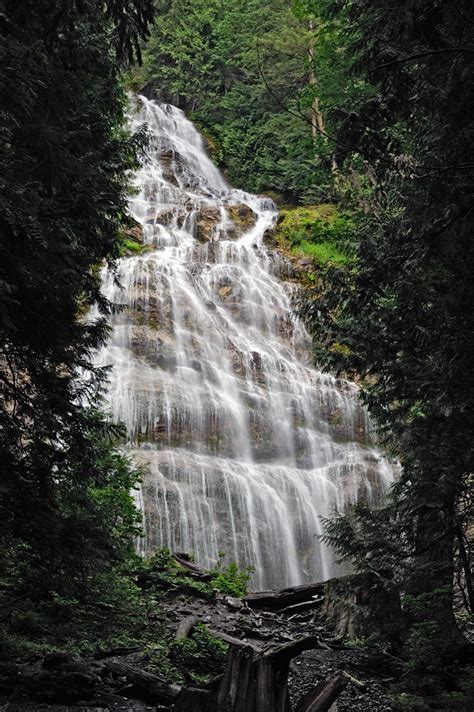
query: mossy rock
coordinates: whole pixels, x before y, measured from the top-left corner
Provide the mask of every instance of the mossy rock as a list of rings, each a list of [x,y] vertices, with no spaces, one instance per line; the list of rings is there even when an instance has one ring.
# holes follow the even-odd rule
[[[244,203],[241,203],[229,206],[227,209],[229,216],[240,233],[245,232],[253,227],[256,223],[257,217],[253,210],[249,206]]]
[[[321,204],[319,205],[293,206],[285,207],[281,209],[276,229],[273,233],[272,238],[277,246],[291,256],[298,258],[309,257],[315,265],[322,267],[333,266],[343,267],[351,263],[350,236],[353,225],[351,217],[348,213],[341,212],[334,204]]]
[[[143,225],[136,221],[132,221],[132,225],[123,231],[120,250],[121,256],[132,256],[141,254],[152,251],[154,247],[148,244],[144,244],[143,240],[144,236],[143,229]]]

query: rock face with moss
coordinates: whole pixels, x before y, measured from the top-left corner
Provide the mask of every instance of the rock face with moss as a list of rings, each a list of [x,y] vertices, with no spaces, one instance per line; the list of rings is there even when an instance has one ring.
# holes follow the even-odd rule
[[[340,211],[336,206],[329,204],[319,204],[321,205],[285,206],[281,208],[278,221],[274,230],[269,232],[266,237],[269,244],[282,251],[292,263],[297,274],[314,273],[319,269],[325,269],[329,267],[344,267],[351,263],[351,244],[350,239],[352,227],[352,220],[349,214]]]
[[[120,261],[117,275],[105,272],[104,289],[111,298],[125,307],[113,317],[113,335],[102,359],[112,366],[108,407],[116,420],[125,422],[134,459],[146,468],[140,495],[146,535],[142,543],[144,554],[165,546],[194,552],[199,563],[209,567],[222,549],[237,564],[255,566],[254,588],[288,586],[334,575],[338,569],[329,548],[314,545],[314,535],[321,532],[321,518],[359,499],[377,502],[394,475],[376,447],[369,422],[354,385],[312,369],[309,335],[291,311],[291,261],[310,257],[266,249],[263,236],[273,229],[278,215],[273,201],[232,189],[206,155],[201,137],[180,111],[170,106],[158,106],[143,100],[137,122],[145,120],[154,133],[149,160],[137,177],[139,191],[130,204],[133,215],[143,226],[143,244],[148,249]],[[294,245],[309,241],[316,208],[307,208],[307,225],[299,215],[305,232]],[[292,215],[285,210],[276,231],[293,229]],[[339,218],[325,205],[318,212],[331,226]]]

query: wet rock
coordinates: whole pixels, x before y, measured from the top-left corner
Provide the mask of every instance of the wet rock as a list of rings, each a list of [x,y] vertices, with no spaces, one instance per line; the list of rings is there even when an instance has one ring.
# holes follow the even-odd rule
[[[257,223],[257,217],[253,210],[249,206],[244,203],[240,203],[238,204],[229,206],[227,210],[230,220],[234,223],[237,233],[240,234],[249,230]]]
[[[196,219],[195,227],[196,233],[196,239],[201,242],[206,242],[214,239],[215,235],[216,227],[221,220],[221,214],[219,209],[211,206],[204,206],[199,209]]]
[[[125,230],[124,231],[125,236],[130,239],[140,244],[143,244],[143,226],[139,223],[137,221],[133,221],[133,225]]]
[[[225,600],[228,606],[233,609],[239,610],[243,608],[244,604],[241,599],[235,598],[236,597],[226,596]]]
[[[230,286],[223,286],[218,289],[218,292],[219,296],[224,298],[228,296],[232,291],[232,287]]]

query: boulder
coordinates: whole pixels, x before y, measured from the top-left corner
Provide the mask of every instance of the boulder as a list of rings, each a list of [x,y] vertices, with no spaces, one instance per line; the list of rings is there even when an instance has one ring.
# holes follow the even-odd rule
[[[133,224],[124,231],[125,236],[130,239],[140,244],[143,244],[143,226],[139,222],[132,220]]]
[[[221,214],[218,208],[210,206],[203,206],[199,209],[196,221],[196,239],[201,242],[207,242],[212,240],[215,235],[215,229],[221,220]]]
[[[256,224],[257,216],[251,208],[244,203],[239,203],[228,207],[227,210],[229,217],[235,226],[237,236],[249,230]]]

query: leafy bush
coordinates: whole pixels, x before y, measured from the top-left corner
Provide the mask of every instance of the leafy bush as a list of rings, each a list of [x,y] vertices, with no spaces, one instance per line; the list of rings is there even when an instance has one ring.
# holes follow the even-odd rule
[[[235,562],[224,564],[224,553],[220,552],[218,561],[214,569],[209,570],[211,581],[203,581],[192,578],[186,568],[182,567],[173,557],[169,549],[164,548],[158,551],[148,560],[139,561],[137,565],[137,579],[141,587],[148,589],[152,588],[166,594],[172,591],[182,591],[210,597],[214,595],[215,590],[237,597],[243,597],[247,592],[250,579],[253,571],[253,567],[246,567],[241,570]]]
[[[219,639],[212,636],[203,624],[198,624],[193,633],[192,637],[179,640],[173,642],[170,648],[170,658],[179,669],[185,670],[196,680],[205,678],[211,675],[216,675],[224,671],[229,646]]]
[[[211,571],[214,588],[224,593],[237,597],[244,597],[248,591],[248,585],[255,567],[250,566],[240,569],[234,561],[224,565],[223,560],[225,555],[221,552],[215,568]]]

